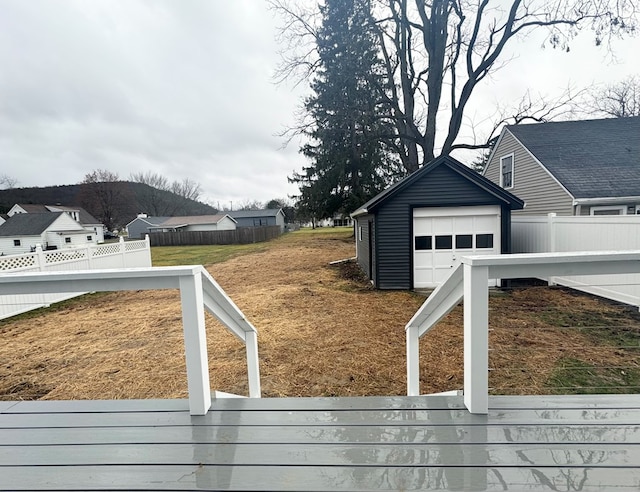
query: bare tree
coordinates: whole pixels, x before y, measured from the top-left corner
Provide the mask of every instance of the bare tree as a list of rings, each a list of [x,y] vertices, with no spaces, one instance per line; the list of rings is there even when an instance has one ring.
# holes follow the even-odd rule
[[[10,189],[15,188],[16,184],[17,186],[18,181],[17,179],[6,174],[0,174],[0,188],[5,189]]]
[[[171,186],[170,189],[171,192],[185,199],[197,201],[201,194],[201,185],[194,181],[189,178],[185,178],[181,181],[174,181]]]
[[[185,213],[189,208],[184,200],[190,200],[197,201],[201,194],[201,188],[200,184],[188,178],[178,181],[170,182],[167,177],[160,174],[149,171],[147,172],[132,173],[130,176],[131,181],[147,185],[139,194],[140,205],[144,208],[144,212],[157,216],[171,216]]]
[[[640,116],[640,77],[635,75],[616,83],[594,88],[588,95],[587,101],[585,105],[588,113],[591,114],[616,117],[623,117]]]
[[[82,192],[81,199],[82,204],[94,215],[101,220],[101,221],[108,230],[112,230],[116,227],[121,225],[120,220],[124,213],[123,206],[127,192],[125,183],[121,181],[118,174],[104,169],[97,169],[85,175],[82,184],[87,185]]]
[[[541,30],[546,33],[545,43],[555,48],[569,51],[571,39],[583,28],[592,30],[597,45],[609,46],[612,36],[635,32],[638,11],[632,0],[513,0],[497,5],[487,0],[474,1],[468,0],[378,0],[375,15],[371,20],[378,28],[380,49],[386,65],[388,85],[380,88],[380,96],[386,100],[398,131],[393,135],[398,153],[406,170],[412,172],[438,154],[447,154],[457,149],[479,149],[488,147],[489,142],[461,142],[459,138],[466,108],[477,86],[489,75],[500,69],[505,64],[504,51],[511,41]],[[284,19],[281,33],[294,51],[288,50],[278,73],[279,79],[312,74],[316,68],[317,54],[312,48],[317,32],[315,11],[309,12],[287,0],[271,0],[271,5]],[[545,109],[535,106],[529,114]]]
[[[255,200],[246,199],[239,202],[234,208],[234,210],[259,210],[264,208],[264,204],[262,202]]]

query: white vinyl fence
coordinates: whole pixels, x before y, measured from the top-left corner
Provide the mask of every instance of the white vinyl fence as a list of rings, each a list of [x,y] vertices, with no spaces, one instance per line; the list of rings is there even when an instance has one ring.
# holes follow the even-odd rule
[[[547,216],[532,216],[512,217],[512,253],[538,253],[600,251],[618,252],[640,250],[640,216],[631,215],[613,216],[558,216],[551,214]],[[544,280],[624,303],[640,307],[640,274],[624,274],[589,276],[584,275],[574,276],[551,277]]]
[[[131,241],[126,242],[121,237],[119,242],[96,245],[92,244],[85,248],[73,248],[44,251],[38,246],[35,252],[21,255],[0,256],[0,274],[13,273],[90,270],[126,268],[151,267],[151,259],[148,235],[145,240]],[[81,295],[87,292],[68,293],[59,293],[6,295],[0,295],[0,320],[22,313]]]

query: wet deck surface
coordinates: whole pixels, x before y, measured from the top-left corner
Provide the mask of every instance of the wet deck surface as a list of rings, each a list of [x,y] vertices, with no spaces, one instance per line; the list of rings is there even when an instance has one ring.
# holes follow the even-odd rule
[[[521,397],[491,397],[489,416],[469,415],[459,396],[360,398],[217,399],[207,416],[191,417],[185,400],[146,400],[47,402],[0,402],[0,490],[286,490],[290,491],[417,490],[640,490],[640,395]]]

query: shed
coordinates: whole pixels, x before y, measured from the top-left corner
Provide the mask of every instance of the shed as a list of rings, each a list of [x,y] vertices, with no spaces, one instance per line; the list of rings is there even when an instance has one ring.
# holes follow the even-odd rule
[[[523,209],[524,202],[483,176],[449,156],[441,156],[379,194],[351,214],[355,221],[357,261],[376,288],[387,289],[433,288],[445,280],[462,255],[510,253],[510,226],[511,210]]]

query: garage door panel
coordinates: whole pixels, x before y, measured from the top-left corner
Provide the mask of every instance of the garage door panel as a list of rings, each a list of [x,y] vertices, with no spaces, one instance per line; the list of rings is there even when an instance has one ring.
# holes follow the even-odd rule
[[[450,274],[454,267],[458,265],[462,256],[481,254],[498,254],[500,241],[500,206],[483,206],[481,207],[471,207],[419,209],[414,209],[414,287],[418,288],[427,287],[432,288],[443,282]]]
[[[433,227],[433,233],[437,235],[450,234],[453,229],[453,218],[445,217],[440,217],[432,219]]]

